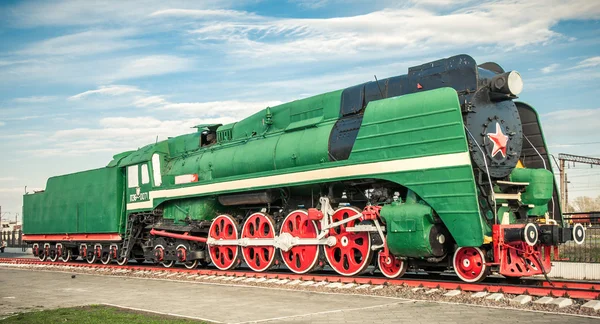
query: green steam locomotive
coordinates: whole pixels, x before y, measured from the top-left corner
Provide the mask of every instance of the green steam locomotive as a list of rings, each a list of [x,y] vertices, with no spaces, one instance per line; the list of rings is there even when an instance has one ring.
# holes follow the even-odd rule
[[[408,74],[370,82],[265,109],[233,124],[197,125],[197,131],[116,155],[104,168],[49,178],[45,191],[24,196],[23,217],[24,237],[40,260],[67,261],[80,257],[90,263],[149,261],[171,267],[178,263],[188,268],[211,265],[224,271],[244,264],[255,272],[283,266],[295,273],[305,273],[328,266],[343,276],[358,275],[374,265],[386,277],[400,277],[410,268],[433,270],[453,269],[462,280],[476,283],[492,271],[514,278],[549,272],[551,249],[571,239],[581,244],[586,234],[582,226],[564,227],[554,178],[537,113],[531,106],[515,100],[524,86],[518,71],[505,71],[496,63],[477,64],[470,56],[460,55],[409,68]]]

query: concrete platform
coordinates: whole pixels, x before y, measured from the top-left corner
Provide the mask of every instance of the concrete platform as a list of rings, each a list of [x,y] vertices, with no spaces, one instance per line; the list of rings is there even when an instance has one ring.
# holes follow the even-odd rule
[[[481,323],[485,322],[502,323],[592,323],[598,320],[590,318],[453,304],[415,301],[402,299],[368,296],[318,293],[289,290],[202,283],[86,275],[78,274],[73,280],[70,273],[50,272],[37,272],[25,270],[0,269],[0,317],[11,313],[54,308],[103,303],[144,310],[175,314],[189,318],[201,319],[216,323],[250,323],[254,322],[277,323],[390,323],[406,322],[415,323]]]
[[[0,253],[0,258],[36,258],[32,253],[30,248],[27,248],[24,252],[22,248],[18,248],[6,247],[4,253]]]

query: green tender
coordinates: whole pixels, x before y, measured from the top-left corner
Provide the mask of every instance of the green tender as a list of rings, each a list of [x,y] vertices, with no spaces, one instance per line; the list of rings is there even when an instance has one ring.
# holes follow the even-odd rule
[[[123,193],[124,179],[121,168],[101,168],[93,170],[49,178],[44,192],[26,195],[23,198],[23,233],[28,234],[64,234],[87,233],[123,233],[124,198]]]

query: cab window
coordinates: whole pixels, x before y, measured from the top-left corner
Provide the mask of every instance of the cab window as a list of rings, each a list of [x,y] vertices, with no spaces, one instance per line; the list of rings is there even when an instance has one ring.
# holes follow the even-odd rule
[[[152,166],[153,174],[154,186],[158,187],[162,184],[161,171],[160,159],[160,155],[158,154],[153,154],[152,159]]]
[[[212,131],[203,131],[201,134],[201,145],[202,147],[207,146],[209,146],[215,143],[216,143],[217,139],[216,132]]]
[[[134,188],[139,186],[138,175],[138,165],[132,165],[127,168],[127,170],[128,188]]]
[[[145,162],[144,164],[141,165],[141,183],[144,184],[148,184],[150,181],[148,166]]]

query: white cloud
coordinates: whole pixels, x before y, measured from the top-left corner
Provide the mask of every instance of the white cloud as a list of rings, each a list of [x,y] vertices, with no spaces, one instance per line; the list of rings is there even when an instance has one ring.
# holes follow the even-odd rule
[[[439,13],[424,7],[408,7],[382,10],[362,15],[321,19],[284,19],[269,17],[246,19],[224,19],[205,22],[198,28],[192,31],[200,45],[210,47],[217,43],[227,52],[242,57],[268,61],[278,58],[282,60],[308,60],[320,58],[346,58],[364,55],[372,57],[401,54],[405,56],[414,54],[468,46],[494,46],[502,50],[537,44],[545,44],[563,36],[551,29],[557,22],[567,19],[586,19],[600,16],[600,3],[584,0],[554,3],[549,7],[545,1],[537,0],[524,3],[509,1],[497,1],[473,5],[450,13]],[[544,11],[545,15],[539,15],[539,11]]]
[[[15,177],[0,177],[0,181],[15,181],[19,179]]]
[[[6,124],[5,122],[1,121],[0,122],[0,127],[3,126],[7,125]]]
[[[316,9],[321,8],[329,4],[331,0],[292,0],[291,3],[296,3],[299,7],[303,8],[312,9]]]
[[[578,63],[575,67],[576,68],[585,68],[596,67],[600,65],[600,56],[594,56],[596,57],[591,57],[583,60]]]
[[[51,38],[28,46],[17,52],[17,55],[44,56],[49,55],[88,55],[111,52],[119,50],[128,49],[143,46],[149,44],[149,41],[132,40],[127,38],[137,35],[138,31],[131,29],[117,29],[113,30],[92,30]]]
[[[120,68],[114,73],[109,75],[108,78],[114,80],[130,79],[148,76],[168,74],[178,72],[187,71],[193,68],[193,60],[173,55],[153,55],[129,60],[122,64]]]
[[[62,155],[82,155],[101,152],[112,154],[138,148],[154,142],[158,136],[159,141],[174,136],[194,132],[193,126],[206,123],[224,124],[236,121],[229,117],[207,118],[188,118],[180,120],[164,120],[151,117],[107,117],[99,120],[97,128],[77,128],[56,131],[50,138],[53,144],[41,149],[32,149],[27,152],[47,156]]]
[[[561,64],[554,63],[541,69],[541,72],[545,74],[554,72],[560,65]]]
[[[139,107],[150,107],[161,106],[169,103],[161,96],[148,96],[146,97],[140,97],[136,99],[133,103],[134,106]]]
[[[42,0],[25,2],[3,13],[3,18],[15,25],[28,27],[35,26],[47,26],[51,25],[64,26],[110,24],[126,24],[141,23],[150,14],[158,10],[168,9],[168,6],[190,9],[202,9],[213,8],[217,6],[226,7],[234,3],[238,4],[243,2],[239,0],[234,1],[228,0],[207,0],[190,2],[185,0],[172,0],[167,3],[161,0],[120,1],[104,0],[96,0],[92,2],[75,0],[59,0],[50,2]]]
[[[272,106],[282,103],[278,101],[257,101],[245,102],[236,100],[205,102],[174,102],[161,95],[154,95],[137,87],[126,85],[106,85],[98,88],[79,93],[70,97],[70,101],[75,101],[83,107],[89,107],[91,102],[93,105],[115,107],[115,103],[133,108],[121,113],[134,115],[132,116],[111,116],[87,123],[86,127],[78,126],[71,128],[67,128],[63,125],[62,129],[50,132],[42,137],[44,142],[37,142],[26,145],[22,148],[26,154],[32,154],[36,156],[82,156],[93,153],[110,155],[123,151],[134,149],[155,141],[157,137],[161,139],[182,134],[194,132],[193,126],[200,124],[225,124],[237,121],[268,106]],[[146,113],[141,117],[132,117],[141,115],[134,109],[143,109]]]
[[[184,9],[166,9],[153,12],[148,16],[153,17],[167,16],[178,17],[192,17],[200,19],[204,19],[243,18],[256,17],[255,15],[244,11],[228,10],[216,9],[218,10]]]
[[[70,100],[77,100],[86,99],[86,106],[92,95],[96,95],[94,99],[100,100],[97,104],[107,106],[116,106],[113,98],[118,96],[118,106],[133,106],[139,108],[149,108],[158,111],[171,112],[181,116],[201,116],[215,118],[242,118],[251,114],[268,106],[275,106],[283,102],[275,100],[267,101],[243,101],[235,100],[200,102],[171,102],[161,95],[152,95],[147,92],[136,87],[124,85],[107,85],[94,90],[89,90],[69,97]]]
[[[600,127],[600,108],[593,109],[573,109],[559,110],[542,115],[544,129],[546,130],[555,136],[570,136],[582,138],[589,138],[590,134],[595,134]]]
[[[72,100],[78,100],[91,95],[102,95],[117,96],[129,93],[138,93],[143,91],[138,88],[133,86],[121,85],[110,85],[106,86],[101,86],[97,89],[93,90],[89,90],[72,96],[67,99]]]
[[[46,103],[54,100],[58,98],[55,96],[31,96],[29,97],[14,98],[12,101],[16,103],[29,104]]]

